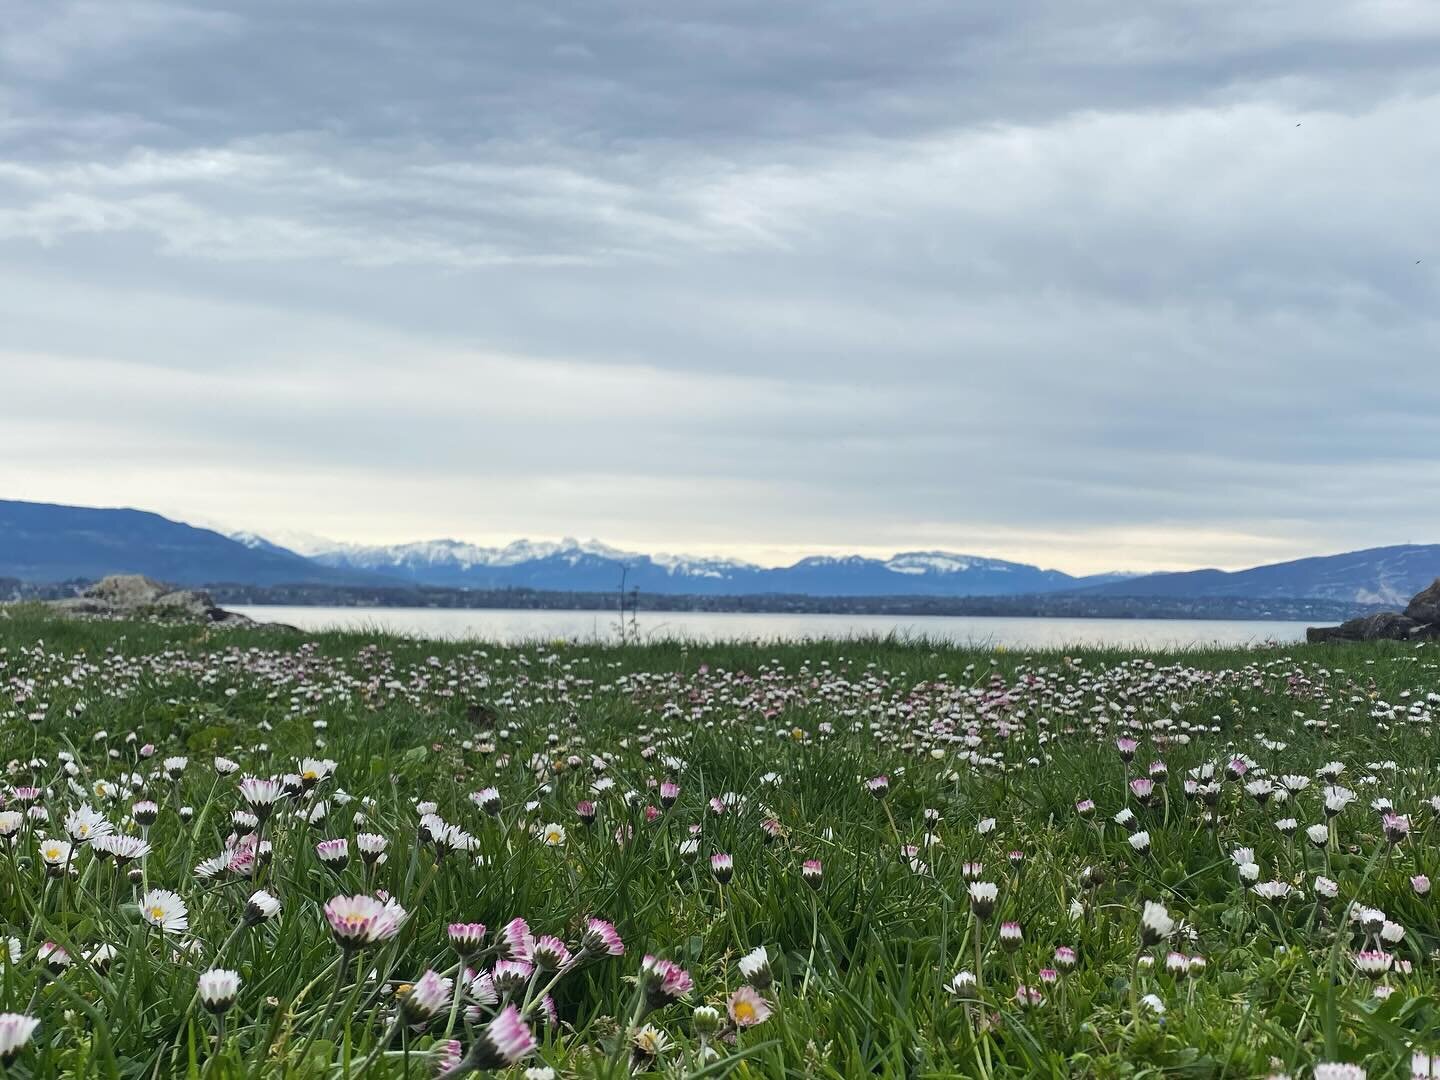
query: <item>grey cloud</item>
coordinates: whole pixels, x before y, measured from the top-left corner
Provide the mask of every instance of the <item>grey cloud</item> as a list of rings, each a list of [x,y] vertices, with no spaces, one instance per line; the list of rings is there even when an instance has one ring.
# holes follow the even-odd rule
[[[425,533],[594,533],[620,542],[978,547],[1080,568],[1248,559],[1434,535],[1440,405],[1436,167],[1440,164],[1440,9],[1414,1],[1309,3],[1022,0],[1012,4],[555,1],[530,5],[335,3],[0,2],[0,386],[0,478],[7,490],[183,509],[177,476],[211,519],[393,540],[397,520]]]
[[[1355,107],[1394,91],[1410,73],[1432,81],[1440,21],[1424,2],[1382,4],[1345,0],[1318,9],[1292,0],[1168,0],[1138,7],[1099,0],[1025,0],[996,7],[907,0],[884,4],[851,0],[784,4],[705,0],[678,6],[658,0],[550,0],[528,5],[432,4],[419,11],[379,0],[296,4],[270,0],[195,5],[144,0],[41,4],[9,0],[11,33],[5,54],[20,73],[19,89],[56,107],[129,112],[154,117],[177,133],[226,139],[297,130],[330,131],[351,139],[407,137],[466,144],[508,134],[578,137],[601,147],[615,139],[669,137],[684,141],[808,137],[819,131],[904,131],[959,122],[1032,121],[1076,109],[1161,106],[1263,82],[1288,99],[1341,98]]]

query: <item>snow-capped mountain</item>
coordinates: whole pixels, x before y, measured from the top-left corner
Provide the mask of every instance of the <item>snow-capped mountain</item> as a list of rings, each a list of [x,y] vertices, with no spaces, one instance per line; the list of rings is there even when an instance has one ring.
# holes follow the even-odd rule
[[[139,573],[183,585],[328,585],[376,588],[412,584],[491,589],[520,587],[571,592],[613,591],[621,582],[648,592],[710,595],[805,594],[820,596],[1007,596],[1084,590],[1102,596],[1152,598],[1326,599],[1361,604],[1399,604],[1440,576],[1440,545],[1407,544],[1290,561],[1231,572],[1210,570],[1148,575],[1112,574],[1078,577],[1022,563],[940,551],[903,552],[884,560],[858,556],[813,556],[776,569],[723,558],[629,552],[592,540],[522,541],[491,548],[449,539],[387,546],[345,545],[306,533],[223,533],[131,509],[90,508],[0,500],[0,576],[34,584],[95,579],[113,573]]]
[[[250,531],[228,531],[217,525],[191,520],[190,524],[200,527],[212,528],[222,532],[231,539],[253,550],[270,551],[282,551],[308,557],[320,552],[334,549],[337,545],[335,541],[317,534],[295,530],[279,530],[263,535]]]
[[[1079,578],[1025,564],[938,551],[900,553],[886,560],[857,556],[811,556],[788,567],[767,568],[739,560],[620,550],[596,540],[565,539],[558,541],[519,540],[502,547],[488,547],[447,539],[380,546],[309,542],[307,556],[328,568],[368,572],[426,585],[488,589],[512,587],[574,591],[608,591],[620,587],[622,570],[626,587],[648,592],[724,595],[749,594],[872,595],[1006,595],[1052,591],[1115,581],[1118,575]],[[233,537],[251,547],[283,546],[246,532]]]
[[[560,541],[534,541],[522,539],[501,547],[486,547],[452,539],[444,539],[389,545],[340,544],[332,542],[309,553],[317,561],[330,565],[350,565],[383,570],[406,569],[419,573],[429,568],[438,572],[467,572],[480,568],[509,567],[539,560],[559,557],[573,563],[586,557],[617,561],[631,560],[641,556],[613,548],[594,540],[583,541],[567,538]]]
[[[659,553],[648,557],[652,563],[673,576],[726,579],[739,572],[758,572],[763,569],[753,564],[740,561]]]
[[[963,572],[978,568],[1006,573],[1013,565],[999,560],[960,556],[938,551],[899,554],[886,562],[886,568],[896,573],[911,574],[952,573]]]

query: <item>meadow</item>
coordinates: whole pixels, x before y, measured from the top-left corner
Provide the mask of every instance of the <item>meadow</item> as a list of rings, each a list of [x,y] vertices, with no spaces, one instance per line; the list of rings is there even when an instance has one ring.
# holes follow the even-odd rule
[[[1440,1074],[1434,899],[1440,649],[1433,645],[1301,646],[1162,654],[977,652],[895,640],[738,645],[532,643],[524,647],[54,619],[12,608],[0,621],[0,1070],[6,1077],[619,1077],[650,1072],[677,1077],[1422,1077]]]

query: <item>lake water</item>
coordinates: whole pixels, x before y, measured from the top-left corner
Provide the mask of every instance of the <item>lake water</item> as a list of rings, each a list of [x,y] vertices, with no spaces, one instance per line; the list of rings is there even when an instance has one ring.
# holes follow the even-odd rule
[[[895,635],[967,645],[1046,649],[1076,645],[1166,648],[1304,641],[1305,622],[1255,621],[784,614],[685,612],[641,612],[638,624],[642,638],[683,638],[698,641],[768,641]],[[306,630],[342,629],[379,630],[424,638],[481,640],[508,643],[550,639],[616,640],[615,612],[527,610],[372,608],[267,605],[229,607],[256,620],[285,623]]]

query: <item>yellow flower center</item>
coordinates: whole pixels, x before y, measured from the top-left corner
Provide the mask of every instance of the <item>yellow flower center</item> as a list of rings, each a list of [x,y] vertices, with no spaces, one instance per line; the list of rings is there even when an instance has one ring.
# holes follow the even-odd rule
[[[736,1021],[746,1021],[754,1019],[756,1014],[753,1006],[749,1001],[742,1000],[735,1003],[734,1010]]]

